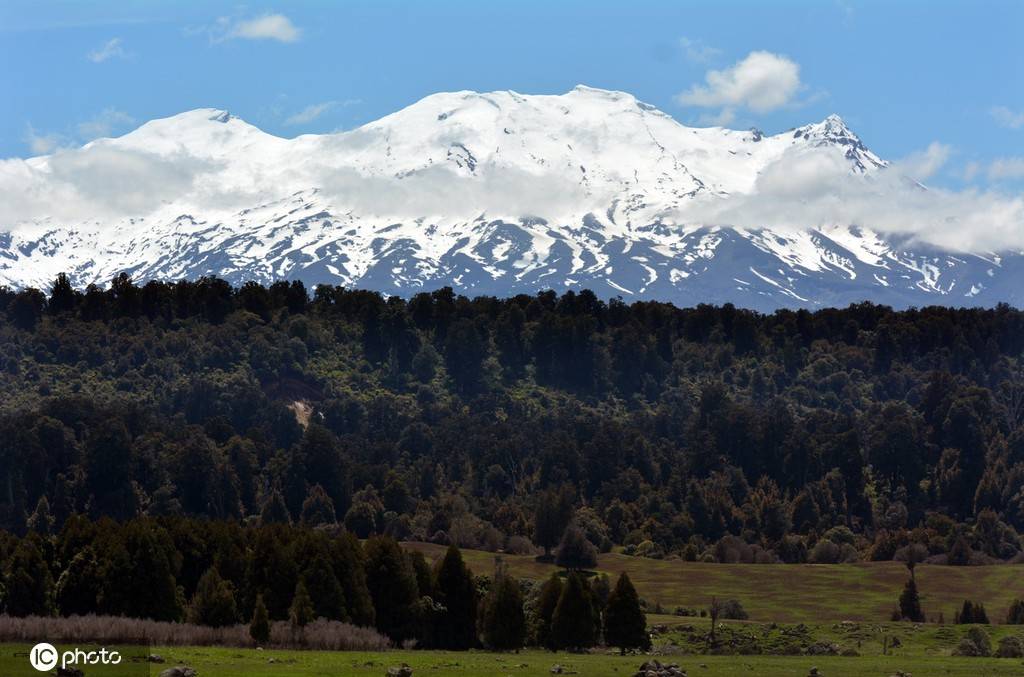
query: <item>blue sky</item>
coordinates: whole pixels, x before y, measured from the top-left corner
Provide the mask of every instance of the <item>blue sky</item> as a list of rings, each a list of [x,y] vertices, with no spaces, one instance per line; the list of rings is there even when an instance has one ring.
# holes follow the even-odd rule
[[[1018,190],[1024,181],[1024,2],[698,2],[514,2],[294,2],[244,5],[218,2],[60,2],[5,0],[0,6],[0,157],[22,157],[126,131],[147,120],[199,107],[221,107],[272,133],[286,136],[351,128],[403,107],[435,91],[511,89],[526,93],[562,93],[579,83],[630,92],[690,125],[726,121],[732,126],[776,132],[838,112],[872,149],[885,158],[903,158],[940,143],[944,161],[932,180],[945,185]]]

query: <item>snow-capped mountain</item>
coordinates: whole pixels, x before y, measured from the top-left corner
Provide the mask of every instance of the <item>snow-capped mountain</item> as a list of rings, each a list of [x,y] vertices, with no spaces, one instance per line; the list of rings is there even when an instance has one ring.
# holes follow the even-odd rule
[[[60,271],[69,273],[76,285],[105,284],[123,270],[139,280],[217,275],[235,283],[300,278],[308,284],[331,283],[407,295],[448,285],[469,296],[589,288],[601,295],[667,300],[681,305],[727,302],[760,309],[838,305],[867,299],[899,306],[933,304],[973,305],[1020,301],[1021,254],[956,253],[842,223],[801,227],[730,227],[714,218],[738,200],[764,191],[770,180],[786,185],[786,172],[808,159],[840,164],[849,181],[870,184],[889,169],[837,116],[780,134],[688,127],[628,94],[581,87],[559,96],[464,92],[435,94],[391,115],[348,132],[284,139],[264,132],[225,111],[201,109],[150,122],[121,137],[0,166],[0,192],[11,204],[0,216],[0,284],[46,287]]]

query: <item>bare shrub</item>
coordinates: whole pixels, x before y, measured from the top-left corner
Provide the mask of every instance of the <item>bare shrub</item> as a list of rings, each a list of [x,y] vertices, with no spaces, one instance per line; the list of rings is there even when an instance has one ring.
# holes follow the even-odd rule
[[[32,643],[44,636],[48,641],[69,643],[90,641],[111,644],[144,644],[164,646],[216,646],[255,647],[247,626],[241,624],[220,628],[215,628],[185,623],[175,623],[107,616],[88,615],[63,618],[31,616],[23,619],[0,615],[0,641]],[[375,630],[321,618],[306,625],[302,632],[294,633],[287,621],[272,622],[270,640],[267,648],[331,650],[383,650],[389,648],[390,641]]]

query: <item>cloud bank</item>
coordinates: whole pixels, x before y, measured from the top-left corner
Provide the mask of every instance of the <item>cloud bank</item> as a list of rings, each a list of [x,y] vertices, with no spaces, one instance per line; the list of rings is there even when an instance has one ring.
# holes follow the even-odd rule
[[[866,176],[851,176],[848,164],[841,154],[825,149],[786,155],[766,168],[758,178],[751,193],[692,203],[674,214],[681,221],[692,224],[711,224],[748,228],[779,228],[797,230],[822,227],[856,225],[886,234],[905,236],[912,240],[955,250],[977,252],[1024,248],[1024,196],[992,190],[970,189],[959,191],[927,187],[921,184],[944,165],[950,153],[949,147],[933,143],[928,149],[894,163],[888,168]]]

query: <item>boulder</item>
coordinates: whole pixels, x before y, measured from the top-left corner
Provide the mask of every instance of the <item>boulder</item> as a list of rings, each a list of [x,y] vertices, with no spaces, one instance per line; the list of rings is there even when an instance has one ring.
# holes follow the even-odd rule
[[[164,670],[159,673],[159,677],[197,677],[198,673],[196,670],[187,666],[176,666]]]
[[[686,672],[680,668],[678,664],[663,664],[655,659],[642,663],[638,670],[633,677],[686,677]]]
[[[147,658],[147,662],[157,664],[162,664],[166,661],[163,657],[157,654],[150,654]]]
[[[402,665],[389,667],[385,673],[386,677],[412,677],[413,671],[411,667],[407,664],[403,663]]]

